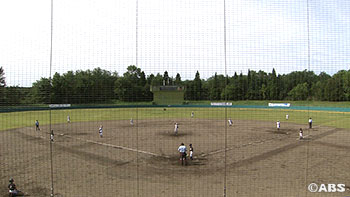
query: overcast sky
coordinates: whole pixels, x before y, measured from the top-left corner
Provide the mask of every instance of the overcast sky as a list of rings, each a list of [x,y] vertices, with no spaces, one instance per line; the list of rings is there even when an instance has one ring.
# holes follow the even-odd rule
[[[138,52],[137,65],[148,75],[168,70],[170,77],[180,73],[183,79],[193,79],[196,71],[200,72],[202,78],[208,78],[216,72],[224,75],[224,2],[216,0],[138,0],[138,24],[136,28],[136,0],[54,0],[53,43],[53,59],[51,76],[56,72],[64,73],[70,70],[85,70],[100,67],[107,70],[116,71],[121,75],[125,72],[128,65],[136,64],[136,29],[138,32]],[[226,0],[227,54],[227,74],[232,75],[236,72],[246,73],[248,69],[270,72],[274,67],[279,74],[308,69],[307,0]],[[51,10],[50,0],[14,0],[0,2],[0,65],[4,68],[7,85],[31,86],[31,84],[42,77],[49,77]],[[322,71],[333,74],[339,70],[350,68],[350,1],[344,0],[309,0],[310,21],[310,69],[318,73]]]

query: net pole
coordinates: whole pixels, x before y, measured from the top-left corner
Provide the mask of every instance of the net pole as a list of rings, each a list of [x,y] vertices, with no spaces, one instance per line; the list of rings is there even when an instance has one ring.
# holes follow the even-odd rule
[[[137,196],[140,196],[139,189],[139,151],[139,143],[138,145],[139,140],[139,136],[138,117],[138,107],[136,106],[136,143],[136,150],[137,148],[136,157],[136,165],[137,187]],[[136,11],[135,16],[135,63],[137,67],[138,65],[138,16],[139,18],[138,13],[139,9],[138,4],[138,0],[136,0],[135,11]]]
[[[224,187],[223,196],[226,197],[227,179],[227,119],[228,121],[227,112],[227,98],[226,89],[228,88],[225,88],[225,128],[225,141],[224,162]],[[226,49],[227,51],[226,41],[226,0],[224,0],[223,13],[224,11],[224,30],[223,34],[224,38],[224,60],[225,78],[225,86],[227,86],[227,56]]]
[[[52,83],[52,68],[53,50],[53,3],[54,5],[53,0],[51,0],[51,17],[50,42],[50,82],[51,85]],[[50,196],[53,197],[54,195],[54,188],[53,165],[53,148],[52,141],[53,140],[49,139],[50,143],[50,166],[51,184],[51,192]],[[49,131],[51,134],[52,126],[52,111],[50,107],[49,109]],[[52,104],[52,95],[51,90],[52,88],[50,84],[50,88],[49,94],[50,102],[48,103]]]
[[[307,24],[307,44],[308,54],[307,59],[308,65],[308,69],[310,72],[310,55],[311,57],[310,50],[310,26],[309,21],[310,23],[309,6],[309,0],[306,0]],[[309,140],[307,140],[306,149],[306,162],[305,179],[305,188],[308,184],[308,177],[309,159],[309,144],[310,146]],[[308,102],[308,118],[310,118],[310,102]],[[308,192],[309,193],[307,189],[305,189],[306,195],[304,196],[308,196]],[[308,133],[308,135],[309,137],[311,132],[309,128]],[[308,94],[310,94],[309,92]]]

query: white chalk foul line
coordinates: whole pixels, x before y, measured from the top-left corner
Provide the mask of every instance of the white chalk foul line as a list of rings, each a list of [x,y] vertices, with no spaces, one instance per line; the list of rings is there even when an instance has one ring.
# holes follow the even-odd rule
[[[170,157],[162,155],[159,155],[151,152],[140,150],[135,149],[122,146],[121,146],[110,144],[105,143],[101,142],[94,141],[80,138],[75,138],[68,135],[62,134],[58,134],[58,135],[73,139],[75,139],[86,142],[100,145],[110,147],[119,149],[126,150],[134,152],[138,152],[141,153],[158,157],[169,158],[171,158]]]
[[[231,147],[227,147],[226,150],[227,151],[234,150],[232,149],[239,148],[247,146],[250,146],[258,144],[263,143],[274,140],[275,139],[281,139],[284,137],[274,137],[272,138],[251,142],[245,144],[232,146]],[[207,153],[201,154],[202,158],[203,157],[215,154],[222,152],[226,151],[225,150],[225,149],[226,148],[214,151]]]

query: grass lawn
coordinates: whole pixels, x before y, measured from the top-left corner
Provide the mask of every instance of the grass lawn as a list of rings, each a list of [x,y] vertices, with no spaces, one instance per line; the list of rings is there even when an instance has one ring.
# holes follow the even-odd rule
[[[190,108],[169,108],[165,111],[161,108],[153,108],[111,108],[89,109],[76,109],[52,110],[50,116],[50,111],[32,111],[20,112],[0,113],[0,130],[4,130],[23,127],[32,126],[34,127],[35,120],[39,120],[41,125],[46,125],[50,123],[50,118],[52,124],[63,123],[67,122],[67,115],[71,116],[71,122],[78,122],[110,120],[127,120],[133,118],[134,120],[141,119],[161,119],[168,118],[173,119],[190,118],[191,111],[195,111],[195,118],[208,119],[222,119],[231,118],[234,120],[251,120],[270,121],[275,122],[279,119],[282,123],[286,121],[285,115],[289,114],[289,122],[292,122],[302,124],[307,124],[309,116],[313,118],[314,125],[319,125],[343,128],[350,128],[350,112],[344,112],[316,111],[301,110],[279,109],[230,108]],[[256,102],[251,102],[252,106],[256,104]]]

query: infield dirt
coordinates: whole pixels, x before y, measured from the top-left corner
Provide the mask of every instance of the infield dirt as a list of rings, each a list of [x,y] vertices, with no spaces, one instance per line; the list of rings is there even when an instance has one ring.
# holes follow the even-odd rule
[[[349,189],[344,193],[310,193],[306,187],[311,183],[341,183],[350,186],[350,173],[348,169],[350,158],[350,134],[349,130],[326,127],[316,127],[308,130],[306,125],[299,125],[282,121],[280,132],[276,130],[275,122],[244,120],[235,120],[233,126],[228,126],[224,120],[184,119],[135,120],[133,125],[127,120],[69,123],[52,125],[56,137],[52,145],[53,184],[55,196],[203,196],[223,196],[226,183],[226,196],[343,196],[350,195]],[[13,177],[19,189],[29,196],[50,196],[51,176],[49,126],[43,126],[40,132],[31,127],[9,130],[0,132],[0,172],[1,196],[7,196],[8,178]],[[177,149],[181,142],[188,146],[192,142],[194,149],[194,160],[188,160],[187,166],[181,166]],[[306,139],[298,141],[298,128],[303,128]],[[104,129],[103,138],[99,138],[98,129],[102,123]],[[179,134],[175,135],[173,131],[175,122],[179,123]]]

